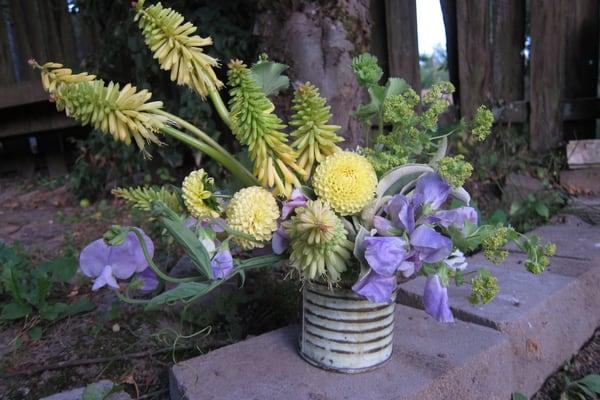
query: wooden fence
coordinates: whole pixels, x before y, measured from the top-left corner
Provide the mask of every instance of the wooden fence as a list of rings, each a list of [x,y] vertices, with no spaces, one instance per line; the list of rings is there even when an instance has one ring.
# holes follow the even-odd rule
[[[478,105],[485,104],[493,108],[497,124],[529,124],[531,150],[542,151],[555,147],[566,139],[595,138],[596,119],[600,114],[600,101],[597,97],[598,73],[599,0],[440,0],[446,29],[449,75],[457,90],[455,99],[461,115],[470,116]],[[419,86],[418,43],[416,20],[416,0],[385,0],[374,5],[385,9],[373,15],[383,15],[384,19],[376,20],[375,25],[384,23],[387,28],[387,49],[380,49],[379,55],[387,58],[390,75],[403,77],[415,87]]]
[[[28,65],[27,60],[34,55],[42,62],[49,60],[62,60],[66,65],[79,66],[84,57],[91,51],[90,43],[94,43],[93,38],[94,33],[90,26],[83,23],[78,15],[69,12],[67,0],[0,0],[0,122],[1,120],[0,138],[76,126],[76,122],[55,111],[53,105],[49,104],[47,94],[42,90],[38,74]]]
[[[596,118],[600,115],[600,102],[597,97],[598,74],[599,0],[440,0],[446,29],[449,75],[457,90],[455,101],[462,115],[469,116],[480,103],[493,107],[497,124],[525,124],[530,128],[531,149],[546,150],[554,147],[566,139],[595,137]],[[34,53],[42,60],[64,60],[65,64],[77,66],[96,41],[93,29],[81,21],[79,15],[68,12],[68,0],[0,0],[0,120],[5,121],[0,132],[0,137],[60,128],[75,124],[60,114],[47,112],[52,105],[41,105],[47,100],[39,85],[37,76],[25,62]],[[374,50],[387,64],[386,68],[391,75],[403,77],[417,89],[420,84],[416,0],[371,0],[373,22]]]

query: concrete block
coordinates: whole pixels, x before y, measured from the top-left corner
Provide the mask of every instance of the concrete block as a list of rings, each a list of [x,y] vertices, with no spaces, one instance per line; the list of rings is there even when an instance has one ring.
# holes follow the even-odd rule
[[[560,172],[560,184],[564,187],[571,193],[578,194],[600,194],[600,168],[596,167],[597,168],[591,168],[572,170],[565,170]]]
[[[499,295],[486,306],[475,306],[469,303],[470,285],[449,288],[450,304],[456,318],[495,329],[506,334],[511,344],[513,359],[512,371],[514,375],[513,390],[532,395],[543,383],[545,379],[573,355],[590,338],[600,322],[600,292],[597,284],[600,280],[600,260],[587,261],[568,258],[554,257],[547,271],[543,275],[535,276],[525,271],[523,264],[525,258],[524,254],[511,254],[504,264],[497,267],[492,265],[480,255],[471,258],[469,268],[485,267],[491,270],[498,278],[501,289]],[[422,277],[401,285],[398,301],[404,304],[422,308],[422,294],[424,281]]]
[[[507,338],[499,332],[489,328],[459,321],[453,324],[439,324],[421,311],[399,305],[395,314],[396,328],[392,358],[382,367],[374,371],[353,375],[333,373],[316,368],[303,361],[297,353],[297,327],[293,326],[277,330],[209,353],[177,364],[170,370],[170,383],[171,399],[267,400],[274,399],[299,400],[378,399],[508,399],[514,387],[511,369],[512,356]]]
[[[537,228],[527,235],[536,234],[540,236],[544,242],[551,242],[555,243],[557,247],[556,256],[571,258],[577,260],[585,260],[589,261],[594,259],[600,257],[600,228],[583,223],[578,225],[572,223],[568,224],[548,225]],[[516,247],[512,244],[506,247],[510,251],[517,251]]]

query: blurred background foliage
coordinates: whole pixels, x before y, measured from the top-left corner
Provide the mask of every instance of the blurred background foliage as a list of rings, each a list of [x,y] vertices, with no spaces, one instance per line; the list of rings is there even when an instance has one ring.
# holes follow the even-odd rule
[[[168,73],[161,70],[144,43],[142,36],[133,18],[133,11],[129,1],[78,0],[70,7],[71,12],[80,13],[84,21],[94,26],[99,45],[89,58],[85,59],[81,69],[95,73],[104,80],[112,80],[123,84],[130,82],[138,87],[151,90],[154,99],[163,101],[167,110],[189,121],[217,139],[224,131],[226,136],[219,141],[232,146],[231,137],[218,118],[214,118],[211,106],[187,88],[178,86],[170,82]],[[192,154],[186,147],[172,140],[165,140],[167,146],[153,147],[152,160],[145,159],[135,146],[127,146],[93,130],[88,137],[75,141],[79,152],[71,174],[74,192],[81,198],[93,200],[108,194],[113,187],[174,182],[187,172],[180,167],[198,160],[199,155]],[[207,0],[174,0],[169,2],[169,6],[177,10],[198,27],[198,35],[213,37],[214,45],[207,51],[213,56],[217,57],[223,65],[233,58],[248,60],[255,58],[256,39],[252,32],[256,9],[255,1],[239,0],[230,0],[218,2]],[[214,175],[218,173],[217,165],[203,162],[203,167]],[[218,73],[221,80],[225,80],[225,71],[221,68]]]

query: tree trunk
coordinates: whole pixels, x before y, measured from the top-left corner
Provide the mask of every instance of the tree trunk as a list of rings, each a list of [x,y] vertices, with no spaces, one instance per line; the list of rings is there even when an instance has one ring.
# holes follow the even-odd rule
[[[333,115],[332,122],[342,126],[341,134],[345,137],[345,147],[353,147],[363,143],[364,132],[361,124],[352,118],[351,114],[364,98],[365,94],[356,81],[351,68],[351,58],[368,49],[370,44],[371,20],[369,9],[369,0],[334,0],[327,2],[290,2],[286,5],[273,6],[261,13],[257,19],[255,31],[259,38],[259,49],[266,52],[273,60],[282,62],[290,66],[288,73],[294,85],[307,81],[315,84],[331,106]],[[279,112],[289,115],[289,109],[291,94],[287,93],[283,100],[277,102]]]

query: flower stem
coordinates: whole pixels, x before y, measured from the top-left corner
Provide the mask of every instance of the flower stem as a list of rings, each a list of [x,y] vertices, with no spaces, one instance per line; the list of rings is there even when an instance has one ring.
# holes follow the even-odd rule
[[[124,302],[131,304],[140,305],[149,303],[149,300],[139,299],[134,299],[129,297],[122,294],[117,290],[114,290],[114,292],[119,299]]]
[[[160,129],[162,133],[170,136],[204,153],[216,161],[231,172],[235,176],[246,186],[252,186],[259,185],[257,180],[246,168],[240,169],[238,166],[239,162],[230,154],[227,155],[223,154],[213,147],[179,130],[164,124]]]
[[[231,121],[229,112],[222,99],[219,93],[216,89],[210,91],[209,95],[217,111],[223,122],[231,129]]]
[[[149,254],[145,241],[140,231],[136,228],[131,227],[127,231],[133,232],[136,236],[142,248],[146,261],[150,267],[158,277],[165,281],[173,283],[180,283],[196,281],[201,277],[176,278],[169,276],[162,271],[154,262]]]

